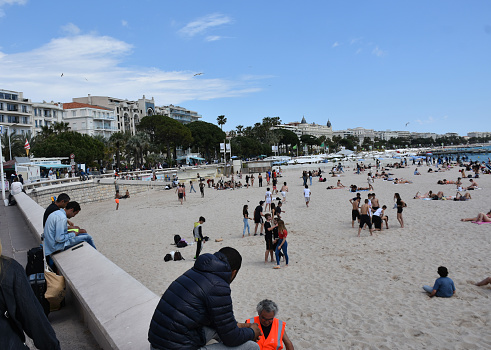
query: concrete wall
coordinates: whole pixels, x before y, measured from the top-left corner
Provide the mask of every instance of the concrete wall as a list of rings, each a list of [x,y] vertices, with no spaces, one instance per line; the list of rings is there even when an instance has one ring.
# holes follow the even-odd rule
[[[83,317],[85,323],[100,346],[105,350],[115,349],[120,350],[149,349],[147,336],[151,318],[160,298],[143,285],[88,244],[83,243],[81,247],[76,249],[70,249],[52,256],[55,263],[65,278],[67,285],[74,297],[76,306]],[[44,210],[41,206],[24,193],[15,195],[15,199],[34,236],[39,240],[43,231],[42,222]]]
[[[41,187],[33,189],[28,195],[38,204],[44,208],[50,205],[52,196],[57,196],[61,193],[67,193],[71,199],[81,204],[102,201],[115,198],[115,185],[113,179],[98,179],[82,182],[63,185],[57,185]],[[129,180],[118,180],[120,194],[124,195],[127,189],[132,194],[153,190],[164,190],[165,184],[160,182]]]

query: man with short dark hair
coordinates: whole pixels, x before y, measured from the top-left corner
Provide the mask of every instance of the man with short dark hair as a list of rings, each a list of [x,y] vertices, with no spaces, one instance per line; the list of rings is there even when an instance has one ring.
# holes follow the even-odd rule
[[[48,256],[56,252],[68,249],[82,242],[86,242],[96,249],[92,237],[86,233],[80,232],[80,229],[75,229],[68,232],[67,219],[74,217],[81,211],[80,205],[74,201],[68,203],[64,209],[56,211],[49,215],[44,228],[44,245],[45,255]]]
[[[197,245],[196,249],[196,253],[194,259],[198,258],[200,254],[202,249],[202,244],[207,241],[203,241],[204,237],[202,233],[202,224],[206,221],[204,217],[200,215],[199,221],[194,223],[193,234],[193,236],[195,240]]]
[[[440,276],[435,282],[433,288],[426,285],[422,287],[428,294],[429,292],[429,297],[435,297],[433,296],[442,297],[450,297],[454,295],[456,290],[454,283],[448,276],[448,270],[445,266],[440,266],[437,271]]]
[[[163,294],[151,320],[148,336],[151,350],[176,349],[182,350],[213,349],[259,350],[259,346],[255,342],[261,334],[259,327],[256,323],[238,323],[234,317],[230,286],[241,266],[242,258],[238,251],[230,247],[225,247],[213,254],[202,254],[196,261],[193,267],[175,280]],[[217,344],[205,345],[212,339],[219,340]]]
[[[268,299],[265,299],[257,304],[256,311],[258,312],[258,316],[247,320],[246,323],[255,323],[259,324],[260,329],[263,334],[259,339],[257,343],[258,343],[260,350],[272,350],[283,349],[282,342],[285,346],[285,350],[294,350],[293,345],[286,333],[285,329],[286,325],[284,322],[275,317],[278,312],[278,306],[272,301]]]
[[[48,219],[49,215],[55,211],[62,209],[64,209],[69,202],[70,201],[70,197],[65,193],[61,193],[56,199],[56,200],[49,205],[46,209],[43,218],[43,229],[45,226],[46,220]]]

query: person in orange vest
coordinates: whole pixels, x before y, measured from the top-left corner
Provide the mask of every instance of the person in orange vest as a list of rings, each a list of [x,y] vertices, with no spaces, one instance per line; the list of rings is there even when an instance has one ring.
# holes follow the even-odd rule
[[[262,335],[257,342],[261,350],[268,350],[272,349],[279,350],[283,349],[283,343],[285,350],[294,350],[294,346],[287,335],[285,330],[286,324],[275,317],[278,312],[278,306],[272,301],[268,299],[265,299],[258,303],[256,309],[258,313],[256,317],[246,320],[246,323],[257,323],[263,335]]]

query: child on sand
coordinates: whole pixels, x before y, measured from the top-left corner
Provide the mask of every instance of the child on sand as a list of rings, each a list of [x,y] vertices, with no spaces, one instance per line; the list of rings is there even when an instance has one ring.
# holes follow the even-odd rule
[[[435,283],[432,289],[430,286],[424,285],[423,288],[429,295],[431,297],[435,296],[440,297],[445,297],[447,298],[453,296],[455,293],[455,287],[454,282],[448,277],[448,271],[446,267],[440,266],[438,269],[438,274],[441,276],[435,282]]]
[[[304,192],[304,196],[307,208],[308,206],[309,208],[309,205],[311,193],[310,188],[309,190],[308,185],[305,185]]]
[[[282,251],[284,255],[286,264],[285,266],[288,266],[289,260],[287,250],[288,245],[286,240],[288,232],[287,231],[284,223],[282,219],[277,221],[279,238],[278,240],[275,252],[277,265],[273,268],[276,269],[280,269],[280,251]]]

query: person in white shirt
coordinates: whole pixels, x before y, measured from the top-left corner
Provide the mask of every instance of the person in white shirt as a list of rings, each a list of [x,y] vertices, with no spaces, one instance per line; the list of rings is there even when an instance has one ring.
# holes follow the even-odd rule
[[[310,188],[309,190],[308,185],[305,185],[304,191],[304,195],[307,208],[308,206],[309,208],[309,205],[311,193]]]
[[[265,207],[265,211],[268,211],[268,207],[269,205],[269,210],[271,210],[272,194],[269,187],[268,187],[266,192],[265,195],[265,203],[266,203]]]
[[[13,196],[18,194],[22,192],[23,188],[23,186],[21,182],[19,181],[18,177],[15,177],[11,185],[9,197],[9,205],[13,205],[14,204],[12,200]]]
[[[383,208],[379,208],[374,211],[373,214],[372,220],[375,227],[375,231],[381,231],[383,222],[385,221],[386,227],[388,230],[388,218],[385,214],[385,210],[388,208],[385,205],[381,207]]]

